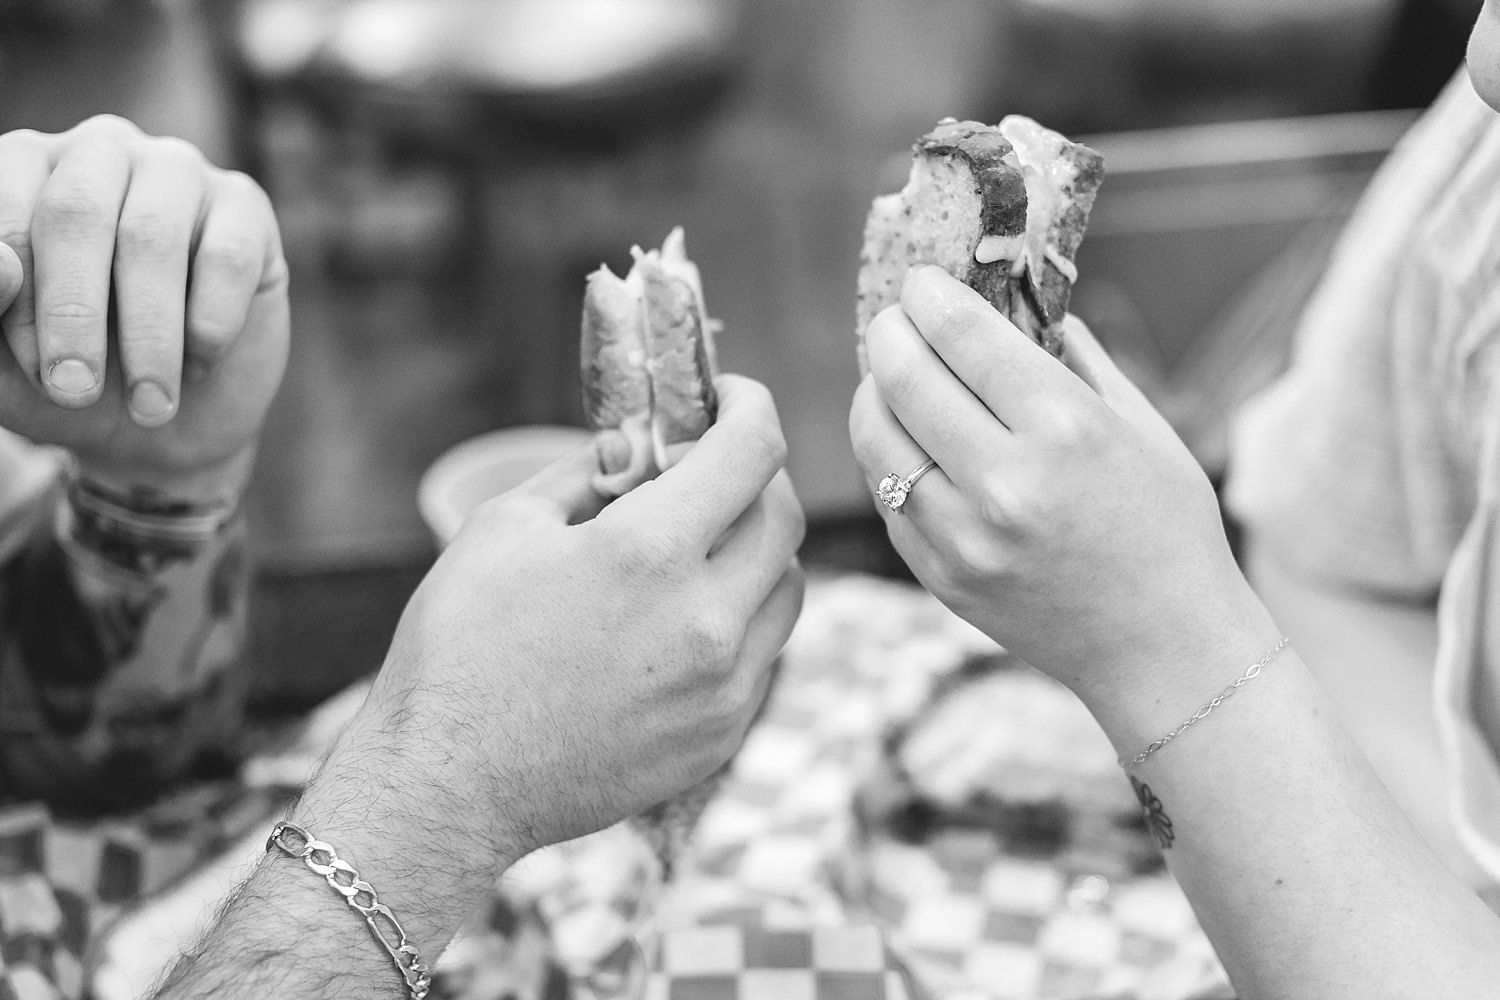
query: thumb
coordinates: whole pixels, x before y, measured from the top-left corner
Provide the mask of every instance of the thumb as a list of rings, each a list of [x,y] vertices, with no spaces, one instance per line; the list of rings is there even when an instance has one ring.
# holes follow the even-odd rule
[[[5,313],[15,301],[22,287],[24,276],[22,264],[16,252],[7,244],[0,242],[0,314]]]
[[[1064,321],[1064,363],[1101,398],[1117,414],[1140,430],[1156,434],[1166,433],[1175,441],[1178,436],[1141,390],[1124,374],[1082,321],[1070,314]]]
[[[590,442],[559,458],[507,492],[483,504],[469,520],[483,520],[488,526],[513,530],[534,526],[578,524],[594,517],[609,499],[594,489],[593,481],[598,473],[598,459],[594,444]]]

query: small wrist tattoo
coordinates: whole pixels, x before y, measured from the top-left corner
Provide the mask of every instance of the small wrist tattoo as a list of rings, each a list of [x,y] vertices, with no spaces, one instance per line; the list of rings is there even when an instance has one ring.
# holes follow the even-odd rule
[[[1164,805],[1159,797],[1153,793],[1149,786],[1131,774],[1129,779],[1141,809],[1143,819],[1149,833],[1160,850],[1165,851],[1170,849],[1175,838],[1172,821],[1165,811]]]

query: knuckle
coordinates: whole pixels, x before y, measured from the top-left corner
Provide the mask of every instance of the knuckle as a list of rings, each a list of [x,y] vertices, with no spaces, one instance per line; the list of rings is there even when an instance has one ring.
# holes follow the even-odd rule
[[[900,306],[893,304],[882,309],[870,322],[865,332],[865,345],[868,364],[872,371],[878,369],[886,362],[901,339],[900,327],[908,322]]]
[[[108,137],[137,138],[145,135],[134,123],[118,115],[107,113],[93,115],[77,126],[76,131],[93,133]]]
[[[228,347],[238,336],[241,328],[239,324],[220,316],[200,315],[194,317],[189,324],[190,332],[195,350],[217,352]]]
[[[733,667],[740,650],[743,638],[743,631],[731,615],[717,609],[705,608],[687,618],[684,623],[684,636],[692,661],[701,668],[706,668],[722,677],[733,678]],[[720,689],[732,694],[734,685],[722,685]]]
[[[473,523],[480,524],[502,521],[513,509],[514,499],[507,493],[485,499],[476,505],[469,514],[467,520]]]
[[[889,402],[898,405],[908,403],[915,398],[921,377],[917,366],[907,358],[888,360],[881,371],[876,372],[877,382]]]
[[[983,482],[979,490],[978,507],[980,516],[987,525],[1004,530],[1015,530],[1025,527],[1030,521],[1034,508],[1033,503],[1014,479],[1007,476],[992,475]]]
[[[965,296],[948,295],[942,298],[931,313],[926,332],[935,338],[950,341],[959,340],[979,326],[988,318],[993,316],[994,310],[985,304]]]
[[[45,149],[48,144],[53,141],[54,137],[32,129],[17,129],[0,135],[0,154],[18,153],[23,154],[38,150]]]
[[[196,258],[198,266],[218,278],[236,282],[258,281],[261,271],[262,255],[246,240],[219,240],[212,243],[205,243],[199,248]]]
[[[216,170],[218,183],[231,192],[245,196],[254,201],[269,205],[269,198],[261,184],[248,174],[238,170]]]
[[[196,145],[184,139],[173,136],[151,138],[149,145],[153,154],[171,158],[188,164],[201,165],[207,162],[203,153]]]
[[[123,253],[136,257],[156,261],[166,260],[180,255],[187,242],[185,234],[180,233],[164,216],[150,213],[128,216],[121,219],[117,235],[117,247]]]
[[[548,512],[548,502],[532,494],[513,490],[487,499],[475,506],[466,519],[467,522],[488,530],[506,529],[524,523],[533,523],[535,518]]]
[[[746,440],[745,447],[760,461],[778,468],[782,467],[786,462],[788,449],[784,435],[777,424],[755,423],[745,427]]]
[[[1054,405],[1040,415],[1039,426],[1053,445],[1070,450],[1089,450],[1098,443],[1100,426],[1096,415],[1083,407],[1067,405]]]
[[[743,731],[755,710],[754,696],[757,689],[756,681],[757,672],[749,670],[736,670],[726,681],[715,694],[712,711],[715,728],[719,731],[721,741],[729,741],[723,758],[727,759],[743,735]]]
[[[794,501],[785,516],[788,522],[790,536],[793,550],[799,550],[806,539],[807,531],[807,515],[800,503]]]
[[[96,195],[85,188],[68,188],[55,191],[48,191],[41,198],[37,208],[37,220],[43,228],[57,230],[65,233],[82,232],[88,233],[105,231],[109,226],[109,213]]]
[[[181,352],[180,341],[167,332],[161,315],[149,315],[135,319],[136,328],[124,341],[133,357],[148,364],[165,362]]]
[[[655,527],[651,530],[641,530],[617,533],[613,545],[614,556],[621,569],[628,574],[653,576],[669,574],[682,562],[686,553],[686,544],[679,534],[669,529]]]
[[[1010,575],[1011,566],[1003,551],[996,546],[980,544],[961,547],[955,550],[950,576],[953,582],[961,582],[966,590],[981,581],[992,582],[1005,579]]]
[[[886,462],[876,426],[871,421],[861,421],[850,426],[851,446],[858,465],[867,470],[879,470]]]
[[[67,292],[48,302],[42,312],[42,316],[46,319],[69,324],[86,324],[104,321],[105,311],[103,304],[79,292]]]

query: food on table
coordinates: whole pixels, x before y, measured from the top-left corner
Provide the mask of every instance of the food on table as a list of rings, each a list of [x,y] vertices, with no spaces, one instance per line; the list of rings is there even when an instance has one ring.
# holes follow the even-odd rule
[[[670,233],[659,250],[632,249],[635,263],[623,279],[603,265],[587,278],[582,324],[581,367],[585,415],[595,434],[601,469],[596,485],[605,495],[620,496],[669,466],[669,446],[697,440],[716,419],[717,399],[712,380],[716,367],[713,339],[718,325],[707,316],[698,269],[686,255],[683,231],[679,226]]]
[[[881,762],[861,791],[863,819],[905,840],[920,841],[948,828],[983,829],[992,832],[1007,851],[1030,856],[1074,857],[1086,869],[1115,877],[1156,867],[1161,861],[1142,825],[1140,808],[1110,744],[1081,703],[1061,685],[1010,656],[977,659],[936,684],[920,709],[889,719]]]
[[[861,372],[865,371],[864,330],[879,311],[898,301],[902,280],[912,265],[936,264],[971,286],[1042,346],[1057,356],[1062,350],[1061,325],[1077,273],[1074,262],[1104,170],[1101,153],[1072,141],[1024,116],[1010,115],[995,126],[946,118],[915,144],[910,178],[902,192],[875,198],[866,222],[858,282],[858,329]]]

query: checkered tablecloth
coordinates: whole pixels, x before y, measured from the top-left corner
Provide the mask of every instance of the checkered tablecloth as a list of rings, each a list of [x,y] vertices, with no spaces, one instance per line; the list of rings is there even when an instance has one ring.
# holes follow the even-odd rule
[[[86,823],[54,819],[44,807],[33,805],[0,807],[0,1000],[74,1000],[87,994],[87,969],[108,929],[124,914],[145,900],[170,894],[174,886],[246,836],[256,836],[290,799],[284,790],[248,788],[236,781],[197,786],[169,797],[136,816]]]
[[[919,589],[878,579],[847,577],[815,582],[809,589],[803,618],[785,651],[782,682],[701,822],[692,859],[696,869],[754,898],[792,901],[821,920],[877,926],[924,990],[935,996],[970,996],[992,1000],[1071,1000],[1101,997],[1165,1000],[1228,995],[1222,970],[1178,886],[1162,871],[1136,872],[1139,845],[1110,841],[1118,832],[1085,837],[1044,857],[1014,855],[996,836],[983,830],[939,829],[917,844],[904,843],[891,831],[864,827],[857,804],[863,782],[876,771],[890,719],[905,718],[955,671],[979,658],[998,656],[998,648]]]
[[[861,786],[880,760],[889,719],[907,714],[958,666],[997,652],[995,646],[916,588],[870,578],[846,577],[811,582],[802,621],[783,655],[782,674],[771,702],[709,804],[670,885],[650,885],[650,846],[617,829],[532,860],[501,884],[495,902],[439,963],[447,995],[465,1000],[613,999],[603,985],[651,1000],[903,1000],[958,997],[979,1000],[1171,1000],[1224,995],[1219,967],[1178,888],[1164,873],[1135,874],[1110,856],[1108,842],[1048,857],[1020,857],[985,832],[945,828],[914,844],[857,820]],[[245,860],[227,847],[268,825],[284,801],[276,786],[296,781],[360,699],[351,697],[318,718],[293,753],[248,767],[251,788],[239,783],[194,789],[137,816],[83,827],[52,821],[44,810],[28,806],[0,810],[0,1000],[72,1000],[84,994],[92,969],[131,958],[130,941],[168,937],[152,920],[168,911],[183,878],[206,863],[227,870]],[[587,952],[598,947],[601,967],[620,962],[619,976],[591,979],[567,959]],[[108,933],[118,916],[128,912],[131,939]],[[111,982],[150,982],[147,971]]]

